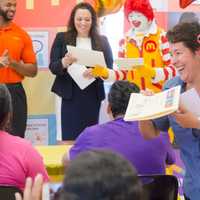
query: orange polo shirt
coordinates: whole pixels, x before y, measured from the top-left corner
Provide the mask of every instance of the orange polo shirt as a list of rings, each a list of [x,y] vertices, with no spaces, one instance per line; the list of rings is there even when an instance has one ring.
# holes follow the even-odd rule
[[[30,63],[32,64],[36,63],[36,58],[35,54],[33,50],[33,47],[31,39],[27,33],[22,29],[14,23],[13,22],[6,27],[0,27],[0,56],[2,55],[5,49],[9,49],[8,50],[10,57],[18,62]],[[0,83],[15,83],[20,82],[25,78],[14,69],[10,66],[0,67]]]

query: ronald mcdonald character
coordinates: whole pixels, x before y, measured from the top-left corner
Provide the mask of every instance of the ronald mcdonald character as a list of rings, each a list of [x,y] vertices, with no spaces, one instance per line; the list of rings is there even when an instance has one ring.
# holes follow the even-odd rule
[[[141,89],[145,89],[147,88],[157,92],[161,90],[163,82],[171,78],[176,75],[176,71],[174,67],[170,65],[170,61],[169,44],[164,31],[156,24],[152,7],[148,0],[128,0],[125,2],[124,9],[125,14],[132,28],[126,33],[124,38],[119,42],[120,49],[118,55],[119,57],[130,58],[144,58],[144,66],[136,68],[129,70],[109,70],[100,66],[95,66],[92,71],[93,76],[99,76],[109,81],[120,80],[127,80],[135,83],[140,86]]]

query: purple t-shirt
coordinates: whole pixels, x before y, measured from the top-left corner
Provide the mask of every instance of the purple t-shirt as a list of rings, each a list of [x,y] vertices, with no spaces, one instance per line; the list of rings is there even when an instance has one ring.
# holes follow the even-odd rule
[[[120,118],[100,125],[95,125],[87,128],[82,132],[76,140],[74,145],[71,149],[69,153],[70,160],[74,159],[81,152],[93,149],[107,149],[120,154],[134,165],[137,170],[139,174],[156,174],[160,173],[164,174],[165,170],[166,164],[173,164],[175,161],[175,154],[172,148],[167,134],[162,134],[158,137],[150,140],[145,140],[141,135],[138,126],[138,122],[126,122]]]
[[[25,183],[26,178],[29,177],[34,178],[39,173],[43,175],[44,182],[49,180],[47,172],[43,163],[42,157],[39,154],[34,148],[31,144],[31,143],[19,137],[11,135],[6,132],[0,131],[0,185],[10,186],[14,186],[17,187],[22,190],[24,189]]]

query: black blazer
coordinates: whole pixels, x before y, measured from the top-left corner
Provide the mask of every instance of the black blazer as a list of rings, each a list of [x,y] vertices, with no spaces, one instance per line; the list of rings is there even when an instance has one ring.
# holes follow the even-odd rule
[[[74,82],[70,75],[69,75],[65,69],[63,70],[62,64],[61,62],[62,56],[63,58],[67,51],[66,45],[67,45],[66,41],[64,37],[66,37],[64,32],[60,32],[59,34],[58,32],[52,46],[50,56],[50,62],[49,67],[52,73],[56,75],[56,77],[52,87],[52,91],[61,97],[65,99],[70,99],[74,97],[72,97],[73,91],[72,93],[73,87],[73,82]],[[113,57],[111,48],[106,37],[101,35],[100,40],[101,38],[101,44],[107,67],[112,68],[113,62]],[[101,101],[105,98],[105,94],[103,86],[103,81],[99,78],[95,81],[98,99]],[[95,49],[93,42],[92,44],[92,49]]]

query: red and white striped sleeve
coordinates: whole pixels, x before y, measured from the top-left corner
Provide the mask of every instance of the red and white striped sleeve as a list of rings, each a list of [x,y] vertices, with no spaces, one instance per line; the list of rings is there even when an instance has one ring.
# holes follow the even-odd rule
[[[108,78],[104,79],[107,81],[112,81],[123,80],[127,80],[127,75],[128,71],[126,70],[121,70],[117,69],[113,70],[114,69],[109,69],[108,72]],[[118,57],[123,58],[125,57],[125,38],[121,39],[119,42],[119,46]]]
[[[165,67],[163,68],[155,68],[156,74],[153,80],[151,81],[154,83],[158,83],[160,81],[165,81],[170,79],[174,77],[177,73],[175,68],[171,63],[171,58],[169,44],[168,40],[164,31],[161,31],[160,38],[160,46],[162,57]]]
[[[108,79],[107,77],[106,81],[112,81],[123,80],[127,80],[127,78],[128,70],[117,70],[109,69],[108,74]]]
[[[120,40],[119,43],[118,57],[120,58],[124,58],[125,56],[125,39],[124,38]]]
[[[160,47],[163,61],[165,65],[169,65],[170,63],[171,58],[169,44],[168,40],[166,36],[166,32],[162,31],[161,30],[160,39]]]

